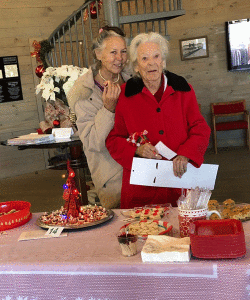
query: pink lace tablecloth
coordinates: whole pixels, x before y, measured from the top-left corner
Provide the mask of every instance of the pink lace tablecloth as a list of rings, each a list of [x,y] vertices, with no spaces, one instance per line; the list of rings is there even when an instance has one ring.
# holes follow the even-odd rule
[[[68,237],[22,241],[17,241],[22,231],[43,230],[36,225],[36,221],[40,214],[34,214],[30,222],[21,227],[7,231],[0,235],[0,300],[55,300],[59,299],[80,300],[135,300],[140,299],[144,300],[189,299],[207,299],[229,300],[250,299],[250,254],[250,222],[244,222],[247,247],[247,255],[241,259],[221,260],[201,260],[193,258],[187,263],[146,264],[142,263],[140,253],[132,257],[123,257],[116,236],[119,229],[124,223],[119,210],[114,210],[115,214],[114,218],[109,222],[96,227],[68,232]],[[175,211],[168,217],[177,231],[178,226]]]

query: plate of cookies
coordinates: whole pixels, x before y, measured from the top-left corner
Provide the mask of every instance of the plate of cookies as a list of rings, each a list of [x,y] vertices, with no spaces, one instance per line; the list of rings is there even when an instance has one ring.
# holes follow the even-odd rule
[[[139,221],[135,221],[124,225],[120,228],[120,233],[124,233],[137,235],[139,239],[146,240],[148,235],[167,235],[172,236],[172,231],[173,227],[170,223],[166,221],[152,220],[143,220]]]
[[[216,200],[209,200],[208,205],[208,209],[211,210],[216,210],[220,213],[222,218],[225,219],[234,219],[242,221],[246,221],[250,220],[250,204],[244,203],[237,203],[232,199],[226,199],[226,200],[221,203],[220,203]],[[212,214],[209,219],[217,219],[219,218],[216,214]]]
[[[165,203],[167,204],[161,204],[149,205],[142,207],[136,207],[132,209],[122,210],[121,209],[121,214],[125,217],[132,220],[159,220],[161,219],[170,212],[171,208],[171,204],[169,203]]]

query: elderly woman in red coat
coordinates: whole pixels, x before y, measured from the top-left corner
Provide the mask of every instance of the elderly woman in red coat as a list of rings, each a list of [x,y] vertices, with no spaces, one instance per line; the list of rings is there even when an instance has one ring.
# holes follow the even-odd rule
[[[130,208],[152,204],[170,203],[175,206],[181,193],[180,189],[134,185],[129,184],[133,157],[139,157],[153,159],[162,159],[154,145],[161,141],[178,155],[173,160],[173,171],[175,176],[181,177],[186,172],[188,161],[198,168],[202,164],[209,141],[210,129],[200,112],[193,88],[184,78],[166,70],[166,60],[168,53],[168,42],[160,35],[154,32],[147,34],[140,34],[133,39],[130,46],[130,59],[136,75],[120,88],[122,89],[116,109],[114,127],[106,140],[106,145],[111,155],[123,168],[123,178],[121,200],[121,208]],[[126,140],[134,132],[143,132],[144,130],[148,131],[147,138],[151,142],[135,147]]]

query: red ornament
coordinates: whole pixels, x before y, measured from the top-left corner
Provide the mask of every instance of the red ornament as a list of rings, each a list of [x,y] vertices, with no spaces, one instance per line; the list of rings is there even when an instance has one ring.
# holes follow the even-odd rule
[[[94,6],[90,8],[90,11],[91,19],[96,19],[97,17],[97,11],[96,6]]]
[[[55,120],[54,119],[53,124],[55,128],[59,128],[60,126],[60,121],[59,120]]]
[[[42,66],[44,65],[40,65],[36,67],[38,68],[35,69],[36,76],[37,75],[40,79],[45,71],[44,67]]]
[[[75,195],[78,195],[79,193],[77,189],[75,189],[71,192]]]
[[[97,3],[94,1],[90,4],[90,8],[89,10],[91,19],[96,19],[97,17],[97,9],[95,5]],[[84,14],[84,18],[83,18],[85,22],[88,18],[88,11],[87,7]],[[100,0],[98,2],[98,10],[99,12],[102,6],[102,1]]]
[[[69,176],[72,177],[76,176],[75,175],[74,171],[73,171],[71,172],[70,172]]]

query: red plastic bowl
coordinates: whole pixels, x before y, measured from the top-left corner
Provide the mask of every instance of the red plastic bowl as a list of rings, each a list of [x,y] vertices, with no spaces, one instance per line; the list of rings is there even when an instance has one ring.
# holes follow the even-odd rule
[[[190,224],[189,231],[191,246],[192,255],[199,258],[215,259],[224,258],[235,258],[244,256],[246,254],[246,250],[245,237],[241,221],[232,219],[227,219],[225,220],[199,220],[194,222]]]
[[[31,203],[24,201],[10,201],[8,202],[1,202],[0,205],[0,213],[4,212],[8,212],[13,209],[17,210],[17,212],[12,213],[8,215],[1,215],[0,218],[0,231],[2,231],[18,227],[26,223],[31,219],[32,215],[30,212]]]

